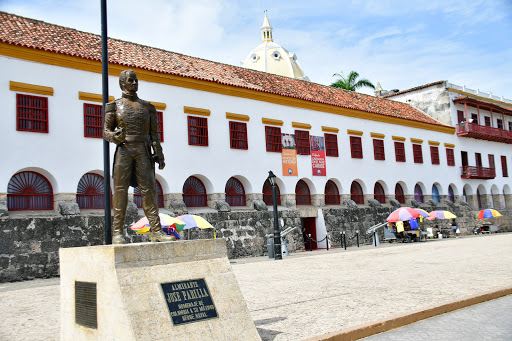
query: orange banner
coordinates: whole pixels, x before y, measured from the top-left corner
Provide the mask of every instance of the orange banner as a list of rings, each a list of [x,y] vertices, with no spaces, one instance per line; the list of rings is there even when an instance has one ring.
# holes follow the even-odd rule
[[[282,160],[283,176],[298,176],[297,165],[297,155],[295,143],[295,134],[282,134]]]

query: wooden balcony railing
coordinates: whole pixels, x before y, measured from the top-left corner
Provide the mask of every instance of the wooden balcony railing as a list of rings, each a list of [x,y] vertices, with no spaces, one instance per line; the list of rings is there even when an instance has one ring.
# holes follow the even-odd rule
[[[488,168],[472,166],[462,166],[461,169],[461,178],[468,179],[494,179],[495,177],[495,169],[493,168]]]
[[[470,137],[480,139],[511,144],[512,144],[512,131],[508,131],[503,129],[480,125],[475,123],[464,122],[457,125],[457,135],[460,136]]]

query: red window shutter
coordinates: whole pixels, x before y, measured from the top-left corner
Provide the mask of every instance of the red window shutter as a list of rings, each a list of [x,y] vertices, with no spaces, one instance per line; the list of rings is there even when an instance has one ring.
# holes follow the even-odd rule
[[[423,163],[422,148],[422,146],[418,144],[413,144],[413,149],[414,163]]]
[[[364,204],[364,195],[361,187],[358,183],[354,181],[351,185],[350,194],[351,192],[351,200],[352,200],[357,204]]]
[[[508,177],[508,173],[507,160],[506,156],[501,156],[502,172],[503,177]]]
[[[309,135],[309,131],[307,131],[295,130],[296,145],[297,153],[300,155],[310,155],[310,146]]]
[[[263,200],[267,206],[273,206],[273,198],[272,187],[268,179],[264,182],[263,189]],[[277,205],[281,205],[280,191],[279,188],[278,184],[276,184],[277,204]]]
[[[99,138],[103,138],[103,109],[102,105],[96,105],[92,104],[84,103],[84,137]]]
[[[380,139],[373,139],[374,152],[374,156],[375,160],[385,160],[384,143],[384,141]]]
[[[495,164],[494,155],[490,154],[488,155],[489,167],[490,168],[494,169],[495,168]]]
[[[381,184],[377,182],[374,187],[374,199],[378,201],[382,204],[385,204],[386,200],[385,196],[385,192]]]
[[[440,163],[439,155],[439,151],[437,146],[430,146],[431,160],[432,164],[435,165],[439,165]]]
[[[486,116],[484,118],[485,126],[489,126],[489,127],[491,126],[491,122],[490,117]]]
[[[310,191],[308,186],[303,180],[299,180],[297,184],[295,189],[296,199],[296,205],[311,205],[311,198]]]
[[[450,166],[455,166],[454,151],[453,149],[449,148],[446,149],[447,161],[447,165]]]
[[[266,125],[265,130],[266,152],[279,152],[279,154],[282,150],[281,129],[282,128],[276,127],[267,126]]]
[[[9,180],[7,191],[7,206],[9,211],[22,210],[53,210],[53,190],[50,182],[41,174],[29,171],[26,171],[17,173]]]
[[[398,182],[395,187],[395,199],[400,202],[398,203],[404,204],[405,202],[405,197],[404,192],[401,185]]]
[[[33,132],[48,133],[48,98],[21,94],[17,94],[16,114],[17,130],[20,131],[28,131]]]
[[[326,156],[338,157],[339,156],[338,147],[337,135],[325,133],[324,135],[325,139],[326,151]]]
[[[243,122],[239,122],[229,121],[230,137],[230,147],[233,149],[241,149],[246,150],[248,149],[247,132],[247,124]]]
[[[350,136],[351,156],[352,158],[356,158],[363,159],[362,142],[361,137],[355,136]]]
[[[338,189],[336,185],[333,181],[330,180],[326,183],[324,192],[325,198],[325,204],[328,205],[339,205],[340,203],[340,197]]]
[[[460,123],[464,121],[465,121],[464,112],[462,110],[458,110],[457,113],[458,123]]]
[[[164,136],[163,119],[163,112],[159,111],[157,111],[158,132],[159,134],[160,142],[164,142]]]
[[[225,190],[226,202],[231,206],[246,206],[246,197],[244,187],[242,183],[236,178],[231,177],[226,184]]]
[[[185,182],[183,186],[182,193],[184,203],[188,207],[207,207],[207,194],[206,189],[203,183],[198,177],[190,176]]]
[[[208,146],[208,131],[207,118],[191,116],[188,116],[188,133],[189,145]]]
[[[396,161],[399,162],[406,162],[405,149],[404,143],[402,142],[396,142],[394,143],[395,147],[395,153]]]

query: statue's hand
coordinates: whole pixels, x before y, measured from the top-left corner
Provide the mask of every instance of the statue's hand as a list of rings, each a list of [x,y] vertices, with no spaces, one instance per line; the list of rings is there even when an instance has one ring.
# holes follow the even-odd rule
[[[126,142],[126,135],[123,128],[119,128],[119,127],[114,130],[113,138],[112,138],[114,143],[118,145],[119,144]]]
[[[159,168],[160,170],[164,169],[165,165],[165,161],[163,160],[158,160]]]

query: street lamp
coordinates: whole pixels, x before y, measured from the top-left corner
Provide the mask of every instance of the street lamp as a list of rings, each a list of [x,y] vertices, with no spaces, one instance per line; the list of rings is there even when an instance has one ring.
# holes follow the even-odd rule
[[[274,222],[274,260],[282,260],[281,245],[281,239],[280,230],[278,224],[277,201],[276,177],[272,171],[269,171],[268,180],[272,187],[273,208]]]

